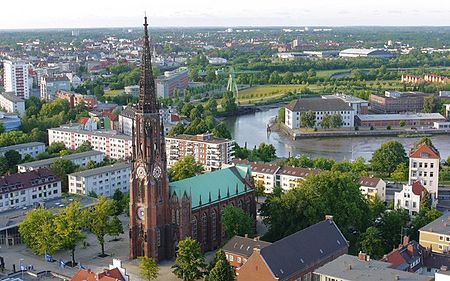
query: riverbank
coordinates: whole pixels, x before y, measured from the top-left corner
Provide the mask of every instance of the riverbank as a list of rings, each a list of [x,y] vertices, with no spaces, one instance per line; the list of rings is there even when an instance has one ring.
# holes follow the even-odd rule
[[[376,129],[372,130],[364,128],[359,130],[347,130],[343,129],[337,130],[332,130],[304,131],[293,130],[289,128],[283,124],[278,123],[271,126],[271,131],[278,131],[283,133],[293,140],[305,139],[310,138],[336,138],[343,137],[341,138],[362,137],[381,137],[392,136],[402,138],[414,138],[429,137],[433,135],[445,135],[450,134],[450,130],[428,129],[421,130],[401,129],[394,129],[390,130],[382,129]]]

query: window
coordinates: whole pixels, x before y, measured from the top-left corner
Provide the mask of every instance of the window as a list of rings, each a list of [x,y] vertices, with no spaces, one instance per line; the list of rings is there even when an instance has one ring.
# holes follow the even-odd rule
[[[157,227],[156,231],[157,247],[160,247],[161,245],[161,238],[160,229],[158,228]]]
[[[193,239],[197,240],[197,225],[198,225],[196,217],[194,216],[192,220],[192,235]]]
[[[237,262],[240,263],[241,263],[241,257],[237,257]]]
[[[434,163],[430,163],[430,168],[434,168]]]
[[[439,236],[439,240],[442,241],[444,240],[444,237],[443,236]]]
[[[212,233],[212,237],[213,241],[215,241],[217,236],[217,217],[216,212],[217,211],[213,210],[211,215]]]
[[[416,202],[413,202],[413,208],[416,208],[416,204],[417,206]]]
[[[206,243],[208,235],[207,236],[208,228],[207,230],[208,226],[208,220],[207,215],[205,212],[202,217],[202,242]]]
[[[233,261],[234,260],[234,256],[233,255],[229,255],[229,261]]]

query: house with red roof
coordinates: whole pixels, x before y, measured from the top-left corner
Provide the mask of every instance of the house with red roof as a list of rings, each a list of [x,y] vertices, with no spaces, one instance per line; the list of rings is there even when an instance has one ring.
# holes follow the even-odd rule
[[[104,269],[101,273],[96,273],[88,269],[82,269],[75,274],[71,279],[71,281],[129,281],[129,277],[126,273],[126,271],[122,266],[121,260],[114,259],[112,265],[109,265],[109,269]]]
[[[410,216],[415,216],[419,213],[420,209],[420,202],[423,196],[425,196],[426,188],[422,185],[420,181],[417,181],[412,184],[405,184],[400,192],[395,192],[394,197],[394,209],[403,209],[407,210]]]
[[[422,248],[419,243],[414,240],[410,241],[408,236],[403,237],[403,243],[382,258],[381,261],[388,262],[392,265],[389,267],[399,270],[418,273],[421,273],[423,268],[424,264],[425,249]]]
[[[431,145],[425,144],[427,143],[423,143],[416,146],[410,151],[409,156],[409,183],[410,185],[417,181],[419,181],[428,191],[433,202],[436,202],[438,195],[439,171],[440,155],[436,148]]]

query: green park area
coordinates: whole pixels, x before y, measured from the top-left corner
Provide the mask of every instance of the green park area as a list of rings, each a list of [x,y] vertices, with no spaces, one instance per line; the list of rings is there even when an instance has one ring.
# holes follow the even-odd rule
[[[123,89],[119,89],[117,90],[106,90],[104,96],[108,96],[111,97],[119,95],[125,92],[124,91]]]
[[[238,99],[239,103],[244,104],[252,103],[257,102],[265,102],[283,97],[290,93],[300,93],[303,89],[304,91],[307,87],[311,90],[316,90],[321,87],[314,85],[262,85],[253,87],[240,91],[238,95]]]

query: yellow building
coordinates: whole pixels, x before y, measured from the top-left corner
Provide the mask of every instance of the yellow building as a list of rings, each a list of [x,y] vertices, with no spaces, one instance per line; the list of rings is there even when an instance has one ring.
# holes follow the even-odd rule
[[[438,253],[448,253],[450,248],[450,212],[445,212],[442,216],[430,223],[423,227],[419,229],[419,244],[423,247],[429,249],[433,252]]]

